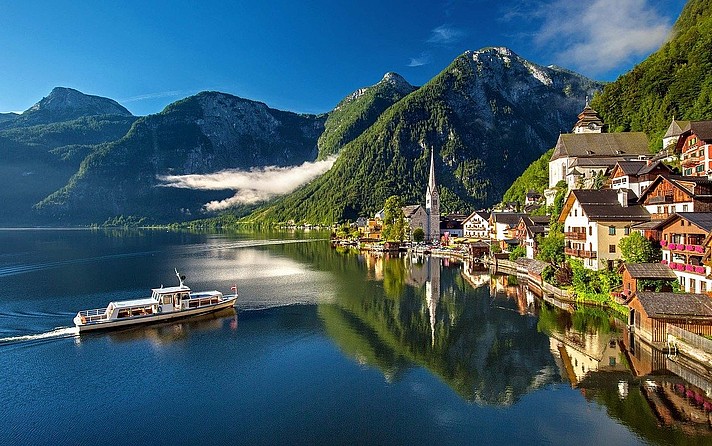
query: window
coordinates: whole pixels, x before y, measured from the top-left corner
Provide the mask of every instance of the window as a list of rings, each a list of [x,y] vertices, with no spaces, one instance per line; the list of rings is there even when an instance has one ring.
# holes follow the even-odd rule
[[[695,169],[698,173],[703,171],[704,169],[704,165],[702,164],[698,165],[697,165]]]
[[[696,280],[691,278],[689,279],[689,283],[690,289],[688,290],[692,293],[695,293]]]
[[[587,235],[591,236],[592,234],[592,226],[589,226],[589,234]]]
[[[684,171],[684,175],[687,176],[691,176],[692,174],[692,168],[686,168]]]
[[[682,211],[684,212],[688,212],[688,206],[687,204],[683,204],[682,207]]]
[[[629,235],[630,233],[630,227],[625,227],[624,230],[624,235]]]
[[[707,283],[705,281],[701,280],[700,285],[700,293],[706,293]]]
[[[612,254],[616,252],[616,245],[609,245],[609,253],[613,253]]]
[[[577,209],[574,209],[574,215],[576,218],[577,214]]]
[[[614,226],[610,226],[609,229],[609,235],[616,235],[616,227]]]
[[[657,213],[660,214],[662,213],[662,206],[657,206]]]

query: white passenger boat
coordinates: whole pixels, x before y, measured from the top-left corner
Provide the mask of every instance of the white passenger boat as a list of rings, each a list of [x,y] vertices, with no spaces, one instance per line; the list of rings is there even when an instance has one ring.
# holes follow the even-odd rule
[[[125,301],[110,302],[106,308],[79,311],[75,317],[74,322],[80,333],[85,331],[123,327],[140,324],[150,323],[206,314],[231,307],[235,304],[238,296],[236,285],[232,287],[234,294],[224,296],[220,291],[209,291],[193,292],[184,283],[185,276],[181,276],[176,269],[179,282],[179,286],[153,289],[151,297]]]

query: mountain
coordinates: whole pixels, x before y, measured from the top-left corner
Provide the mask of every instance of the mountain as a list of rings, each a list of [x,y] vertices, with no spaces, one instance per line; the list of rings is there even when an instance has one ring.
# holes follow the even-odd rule
[[[324,131],[318,141],[320,160],[336,153],[347,143],[354,139],[372,125],[386,109],[415,90],[416,88],[408,83],[405,79],[396,73],[389,72],[385,74],[382,80],[373,86],[359,89],[344,99],[330,112],[325,124]]]
[[[317,140],[324,127],[325,116],[303,115],[271,109],[264,104],[217,92],[203,92],[172,104],[160,113],[138,119],[127,134],[119,140],[97,146],[82,162],[78,170],[65,186],[37,204],[36,209],[42,216],[64,223],[87,222],[101,222],[116,215],[130,215],[148,217],[151,221],[164,222],[180,220],[199,215],[202,205],[211,200],[220,200],[232,196],[232,191],[206,192],[160,187],[158,175],[175,175],[211,173],[230,168],[248,169],[260,166],[292,166],[317,157]]]
[[[11,112],[7,112],[9,113],[0,113],[0,123],[13,120],[19,116],[19,114]]]
[[[548,188],[549,178],[549,161],[554,151],[554,147],[546,152],[540,157],[529,165],[525,171],[514,181],[504,194],[502,201],[505,203],[512,202],[516,202],[523,205],[525,202],[526,194],[532,190],[543,194],[544,190]]]
[[[604,88],[602,94],[595,96],[591,104],[602,116],[613,131],[642,131],[648,134],[654,149],[660,149],[662,136],[673,118],[680,120],[712,120],[712,33],[712,0],[689,0],[673,28],[670,39],[657,51],[631,70]]]
[[[69,121],[88,116],[111,115],[129,117],[133,116],[128,110],[112,99],[85,94],[73,89],[64,87],[55,87],[50,94],[11,121],[6,121],[1,128],[37,125]]]
[[[63,187],[79,167],[80,162],[92,151],[95,145],[119,139],[126,133],[137,118],[110,99],[85,95],[77,91],[64,88],[55,88],[49,95],[22,114],[4,114],[0,122],[0,175],[9,187],[0,188],[0,200],[3,204],[3,211],[0,215],[0,225],[20,225],[51,224],[51,221],[40,222],[32,208],[34,204],[59,188]]]
[[[360,215],[372,214],[380,209],[388,196],[399,193],[408,203],[423,203],[428,170],[429,152],[434,149],[442,212],[465,211],[497,202],[514,179],[533,161],[554,145],[560,132],[570,130],[584,104],[585,97],[602,88],[602,84],[558,67],[543,67],[525,60],[506,48],[487,48],[464,53],[428,83],[394,103],[364,132],[341,148],[339,157],[330,171],[308,185],[254,213],[249,219],[269,221],[305,220],[312,222],[329,222],[341,219],[355,220]]]

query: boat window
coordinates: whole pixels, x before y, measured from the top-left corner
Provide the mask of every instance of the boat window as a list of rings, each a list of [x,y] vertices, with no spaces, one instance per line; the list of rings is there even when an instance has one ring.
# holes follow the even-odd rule
[[[165,304],[169,304],[173,301],[172,300],[173,295],[169,294],[167,294],[163,296],[163,300],[162,303]]]

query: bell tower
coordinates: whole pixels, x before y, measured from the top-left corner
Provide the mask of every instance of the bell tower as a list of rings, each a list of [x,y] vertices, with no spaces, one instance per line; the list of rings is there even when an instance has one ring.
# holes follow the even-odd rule
[[[426,239],[432,242],[440,240],[440,211],[439,194],[438,194],[435,180],[434,163],[434,149],[431,149],[431,154],[429,180],[426,192],[426,206],[427,222]]]

